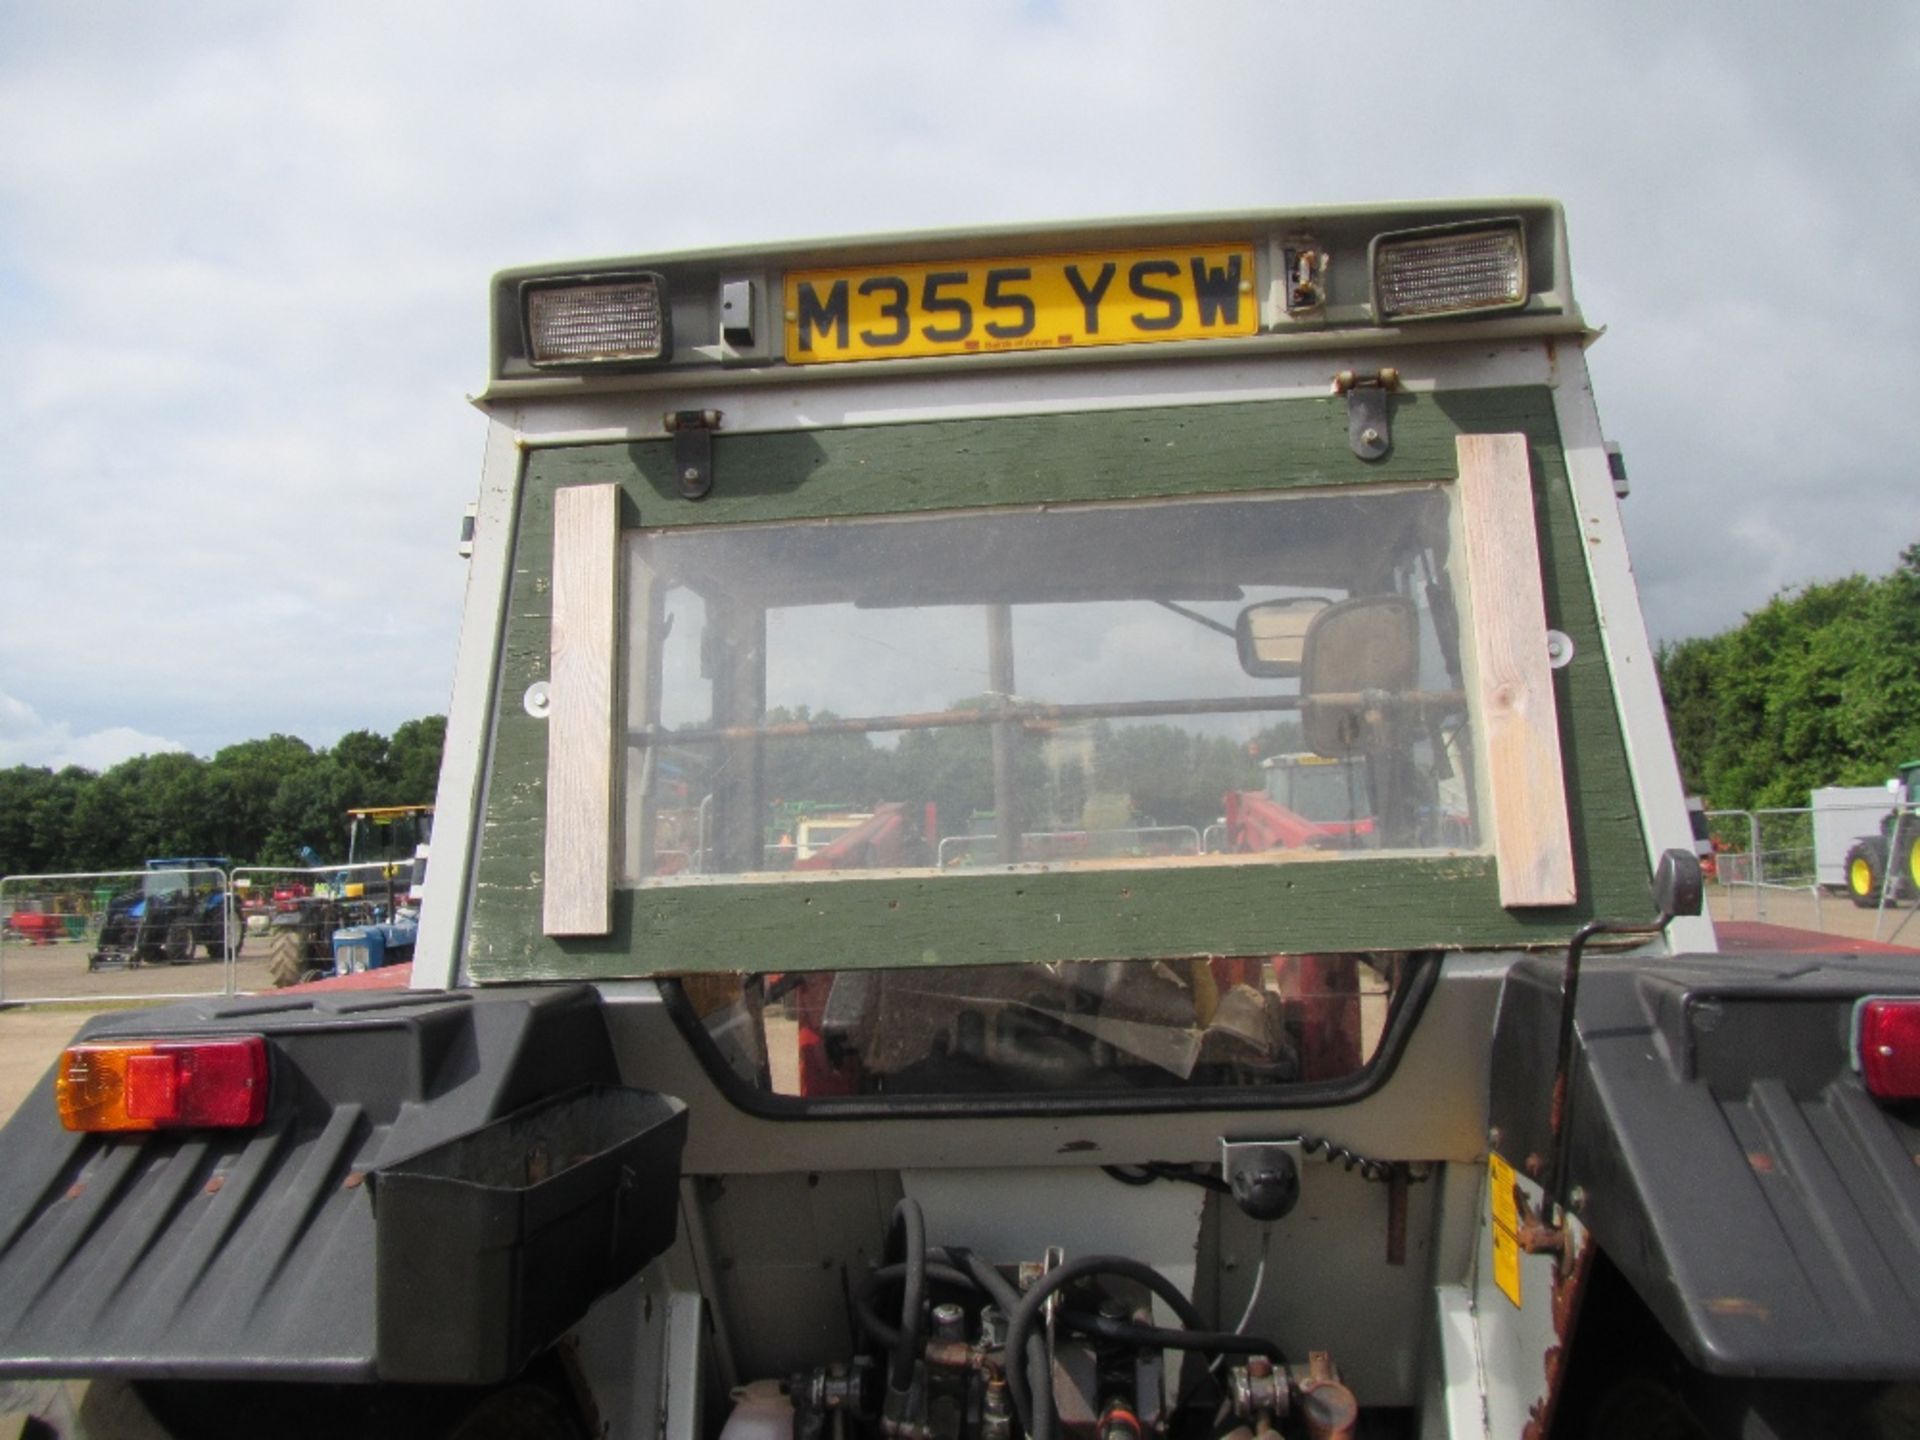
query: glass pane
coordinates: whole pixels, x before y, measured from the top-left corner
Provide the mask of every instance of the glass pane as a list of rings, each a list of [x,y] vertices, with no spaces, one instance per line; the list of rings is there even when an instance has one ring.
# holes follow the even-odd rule
[[[1336,1081],[1359,1073],[1374,1057],[1410,970],[1406,956],[1335,954],[832,972],[782,976],[714,976],[684,981],[686,997],[730,1067],[769,1094],[811,1097],[851,1095],[917,1096],[1280,1085]]]
[[[1008,866],[1087,867],[1225,864],[1302,852],[1415,853],[1475,846],[1478,828],[1457,624],[1460,578],[1450,562],[1451,491],[1424,487],[641,532],[629,534],[627,881],[681,885],[719,876],[820,876],[884,868],[953,873]]]

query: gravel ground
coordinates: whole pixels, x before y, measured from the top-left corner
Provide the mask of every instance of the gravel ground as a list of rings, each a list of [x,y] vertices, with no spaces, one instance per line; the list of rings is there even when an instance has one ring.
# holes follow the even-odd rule
[[[0,1011],[0,1117],[10,1117],[23,1098],[43,1078],[63,1048],[94,1009],[90,1007],[13,1007]]]

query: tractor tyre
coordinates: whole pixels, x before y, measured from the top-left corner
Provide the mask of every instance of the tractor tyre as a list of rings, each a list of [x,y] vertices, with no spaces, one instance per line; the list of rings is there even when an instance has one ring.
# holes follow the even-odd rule
[[[486,1397],[451,1431],[447,1440],[584,1440],[585,1432],[573,1408],[552,1391],[538,1384],[516,1384]]]
[[[1635,1373],[1616,1381],[1593,1409],[1584,1434],[1587,1440],[1708,1440],[1708,1432],[1691,1411],[1680,1391],[1665,1379]]]
[[[307,949],[304,937],[297,929],[288,928],[277,931],[270,942],[268,956],[270,978],[278,989],[300,983],[304,979],[308,968]]]
[[[169,965],[183,965],[189,963],[196,943],[195,929],[191,923],[182,921],[173,923],[167,930],[161,953]]]
[[[1876,836],[1857,841],[1846,854],[1845,875],[1848,893],[1854,905],[1860,908],[1873,909],[1879,906],[1887,868],[1887,847],[1884,838]]]

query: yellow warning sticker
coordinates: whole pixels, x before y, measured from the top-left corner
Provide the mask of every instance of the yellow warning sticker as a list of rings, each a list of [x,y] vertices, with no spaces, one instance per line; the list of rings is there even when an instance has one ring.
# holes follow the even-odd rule
[[[1516,1308],[1521,1305],[1520,1272],[1520,1253],[1516,1235],[1518,1222],[1513,1169],[1496,1154],[1490,1154],[1488,1163],[1489,1175],[1489,1199],[1492,1227],[1493,1280],[1496,1286]]]
[[[1494,1224],[1505,1229],[1511,1234],[1517,1232],[1518,1218],[1514,1189],[1515,1173],[1512,1167],[1497,1154],[1490,1153],[1488,1158],[1490,1206]]]

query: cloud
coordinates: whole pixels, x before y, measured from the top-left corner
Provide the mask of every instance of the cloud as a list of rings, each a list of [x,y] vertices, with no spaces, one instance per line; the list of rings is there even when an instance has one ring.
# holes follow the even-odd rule
[[[325,737],[445,709],[465,575],[452,536],[477,480],[484,422],[460,400],[483,375],[488,274],[511,263],[873,231],[1469,193],[1554,193],[1568,201],[1576,278],[1590,317],[1612,331],[1591,353],[1602,413],[1635,475],[1625,517],[1656,636],[1718,629],[1782,584],[1891,563],[1920,532],[1905,455],[1903,377],[1920,368],[1920,289],[1897,218],[1920,211],[1920,176],[1904,150],[1920,123],[1920,10],[1892,2],[1857,7],[1845,25],[1790,26],[1752,6],[1699,5],[1368,7],[1341,14],[1339,64],[1304,61],[1331,33],[1304,4],[1202,0],[1180,7],[1002,0],[941,8],[836,1],[628,7],[471,3],[349,10],[316,1],[265,7],[211,2],[182,12],[24,3],[0,8],[0,421],[12,441],[0,488],[0,676],[30,676],[79,733],[166,732],[201,753],[271,730]]]
[[[183,751],[185,747],[171,740],[140,733],[120,725],[76,736],[67,724],[44,720],[32,706],[0,691],[0,768],[24,765],[61,769],[73,765],[98,772],[137,755]]]

